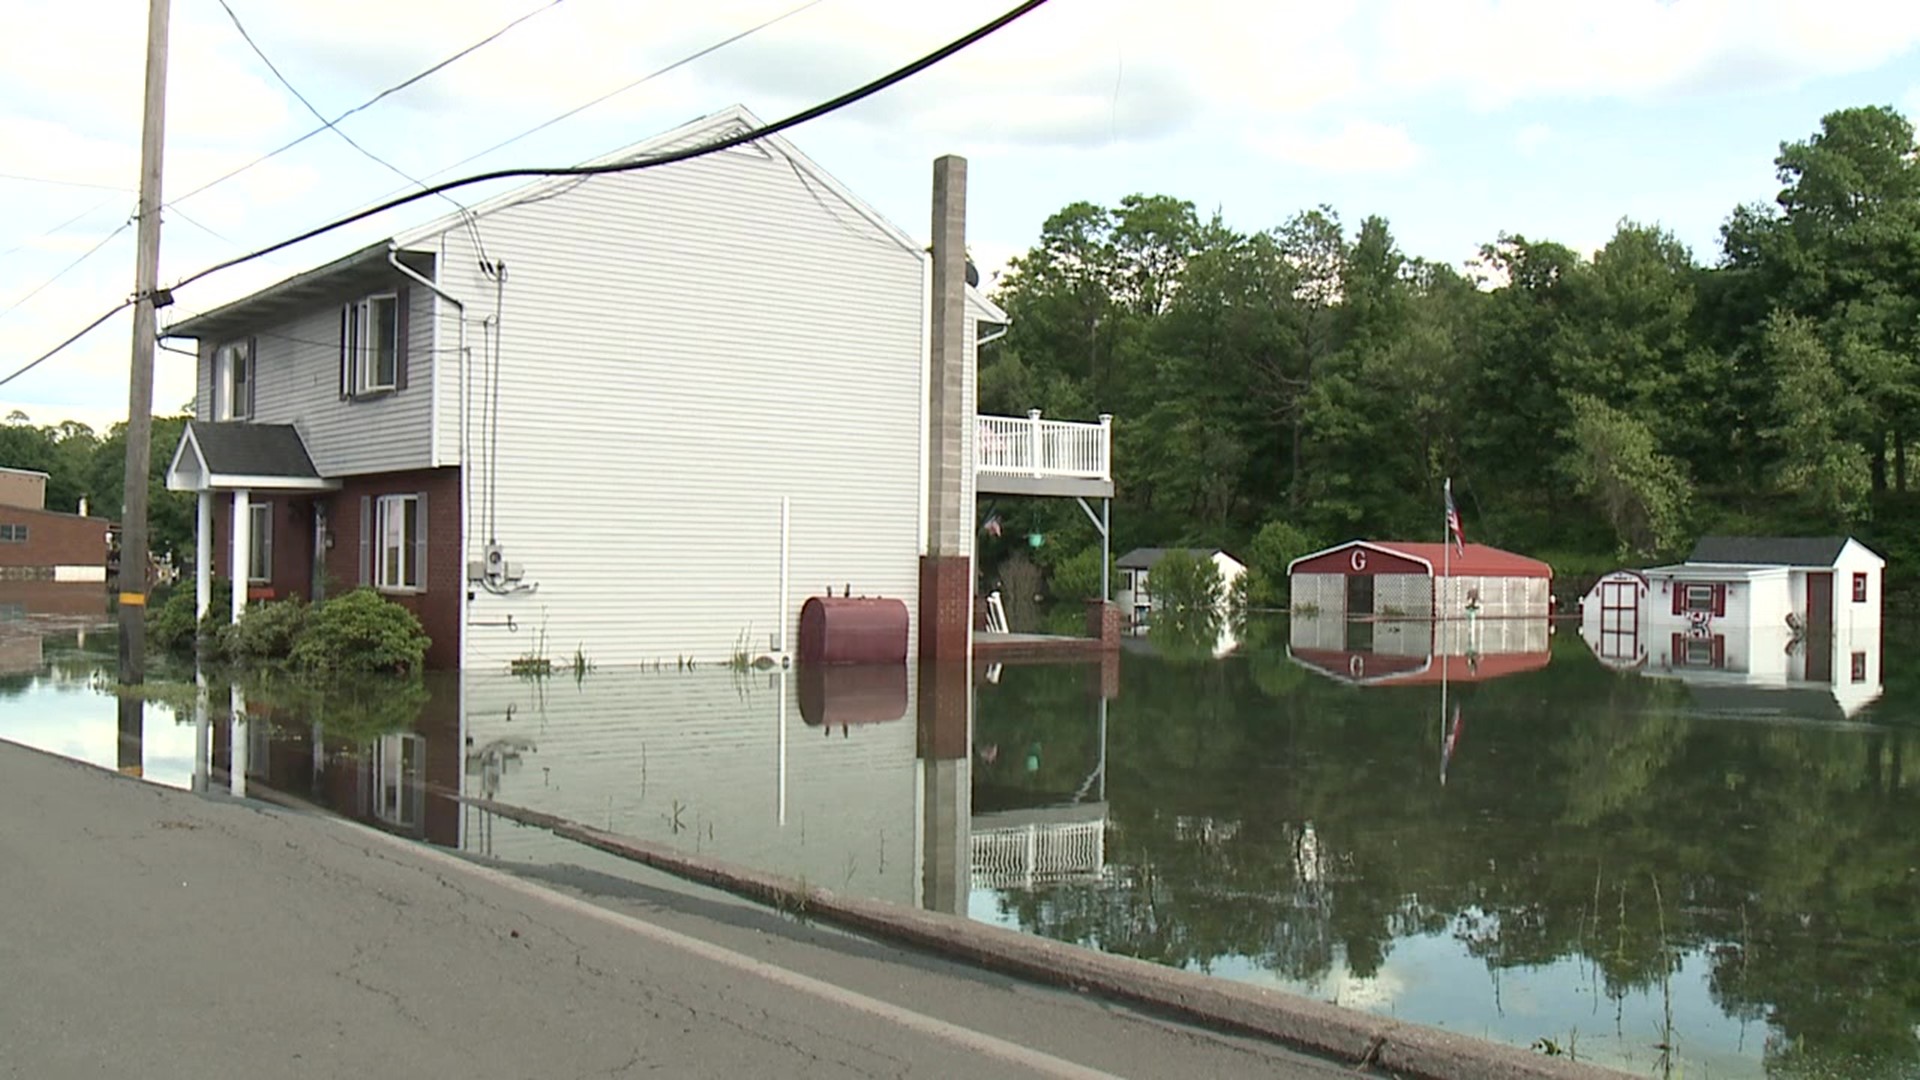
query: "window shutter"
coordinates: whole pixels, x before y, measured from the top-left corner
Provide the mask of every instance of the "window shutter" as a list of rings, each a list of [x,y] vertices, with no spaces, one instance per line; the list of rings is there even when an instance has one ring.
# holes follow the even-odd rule
[[[1670,582],[1672,595],[1672,614],[1677,615],[1685,614],[1685,594],[1686,588],[1684,584],[1676,579]]]
[[[1725,655],[1726,651],[1726,643],[1724,635],[1714,635],[1711,648],[1712,654],[1712,666],[1716,669],[1724,669],[1726,661]]]
[[[428,584],[427,574],[428,506],[428,494],[420,491],[417,495],[412,555],[414,571],[414,580],[416,587],[424,591]]]
[[[362,496],[360,502],[360,542],[358,583],[362,586],[373,584],[372,567],[373,511],[373,500],[371,496]]]
[[[1671,666],[1683,666],[1686,661],[1685,635],[1679,632],[1674,632],[1671,636]]]
[[[1724,617],[1726,613],[1727,589],[1726,584],[1716,584],[1713,590],[1713,613],[1715,617]]]
[[[409,382],[410,295],[410,288],[402,285],[396,293],[397,326],[395,390],[399,391],[407,389]]]
[[[257,354],[257,338],[249,337],[246,348],[246,388],[245,417],[250,421],[255,419],[256,390],[258,379]]]
[[[352,305],[343,305],[341,309],[340,324],[340,353],[339,357],[340,377],[339,396],[340,400],[348,400],[352,397],[353,383],[353,362],[351,354],[350,315]]]

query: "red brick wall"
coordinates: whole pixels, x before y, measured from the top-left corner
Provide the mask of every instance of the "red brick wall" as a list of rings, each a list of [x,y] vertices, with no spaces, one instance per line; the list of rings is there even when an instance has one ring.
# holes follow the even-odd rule
[[[972,630],[969,613],[973,583],[972,561],[967,556],[922,556],[920,562],[920,633],[919,655],[922,660],[965,661],[968,656]]]
[[[419,493],[427,494],[427,570],[424,592],[414,595],[394,594],[390,598],[416,612],[432,641],[425,663],[432,670],[457,668],[460,654],[459,624],[460,590],[465,587],[461,542],[462,520],[460,470],[451,467],[435,470],[423,470],[344,478],[342,489],[330,496],[329,529],[334,542],[325,562],[330,581],[348,590],[360,584],[360,524],[363,502],[381,495]]]
[[[389,598],[415,612],[432,641],[425,662],[433,670],[454,669],[459,663],[459,590],[465,587],[461,547],[461,486],[457,467],[343,478],[341,490],[312,496],[260,492],[256,498],[274,504],[273,579],[267,589],[254,589],[256,598],[311,598],[314,507],[325,506],[332,546],[325,554],[326,587],[330,596],[356,588],[360,582],[360,523],[363,501],[383,495],[424,493],[427,497],[427,570],[425,590],[418,594],[391,594]],[[228,542],[232,508],[230,495],[215,499],[215,575],[227,577],[230,565]]]
[[[0,524],[28,526],[27,543],[0,542],[0,567],[47,568],[57,565],[105,566],[107,552],[107,536],[109,523],[103,519],[25,508],[0,506]]]

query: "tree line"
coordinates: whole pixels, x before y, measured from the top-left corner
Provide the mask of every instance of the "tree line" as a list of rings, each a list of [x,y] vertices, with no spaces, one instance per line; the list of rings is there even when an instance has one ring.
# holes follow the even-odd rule
[[[71,420],[36,426],[28,414],[15,409],[0,426],[0,465],[48,473],[45,508],[56,512],[77,513],[83,498],[91,515],[119,520],[124,491],[126,423],[116,423],[103,435],[86,424]],[[157,558],[172,558],[176,565],[185,566],[193,554],[194,501],[190,494],[166,490],[165,473],[190,417],[184,414],[153,418],[149,481],[150,549]]]
[[[1116,547],[1180,544],[1228,546],[1254,567],[1256,599],[1278,597],[1287,558],[1351,536],[1439,540],[1443,482],[1451,476],[1470,538],[1546,557],[1565,578],[1683,554],[1701,534],[1854,534],[1889,555],[1896,585],[1920,552],[1907,449],[1920,431],[1920,174],[1913,124],[1889,107],[1834,111],[1808,138],[1780,145],[1775,201],[1733,208],[1722,227],[1720,249],[1705,264],[1661,226],[1627,220],[1590,256],[1551,240],[1502,233],[1463,268],[1406,254],[1381,216],[1350,228],[1327,206],[1302,211],[1275,228],[1245,233],[1171,195],[1132,195],[1111,208],[1079,201],[1048,218],[1033,248],[1013,260],[996,293],[1013,326],[981,355],[980,410],[1016,416],[1035,406],[1062,418],[1115,414]],[[1049,573],[1080,585],[1097,571],[1096,539],[1075,506],[1035,502],[1003,511],[1048,541],[1034,556]],[[1018,553],[1015,540],[986,540],[989,564]]]

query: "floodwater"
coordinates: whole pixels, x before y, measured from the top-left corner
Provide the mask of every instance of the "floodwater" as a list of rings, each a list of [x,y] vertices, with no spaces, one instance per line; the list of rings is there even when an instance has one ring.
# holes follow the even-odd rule
[[[1920,662],[1900,655],[1920,625],[1838,645],[1842,663],[1800,664],[1789,679],[1681,666],[1662,654],[1603,664],[1571,624],[1485,625],[1469,638],[1416,623],[1331,627],[1276,621],[1229,633],[1131,639],[1116,664],[981,666],[972,673],[607,670],[532,679],[476,672],[341,701],[287,703],[213,685],[202,708],[189,691],[121,713],[111,692],[111,633],[0,634],[0,737],[182,787],[221,791],[269,785],[394,832],[494,859],[561,862],[579,857],[571,844],[441,793],[496,800],[885,900],[946,910],[1029,932],[1655,1076],[1888,1078],[1920,1076],[1920,787],[1904,760],[1920,753]]]

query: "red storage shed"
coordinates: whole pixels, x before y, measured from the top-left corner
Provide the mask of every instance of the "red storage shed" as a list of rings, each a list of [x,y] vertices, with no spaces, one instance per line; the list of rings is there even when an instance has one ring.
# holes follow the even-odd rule
[[[1296,559],[1289,567],[1291,605],[1296,612],[1312,612],[1338,618],[1460,618],[1471,612],[1481,617],[1543,617],[1550,614],[1551,568],[1544,562],[1485,545],[1467,544],[1462,549],[1449,544],[1354,540]]]

